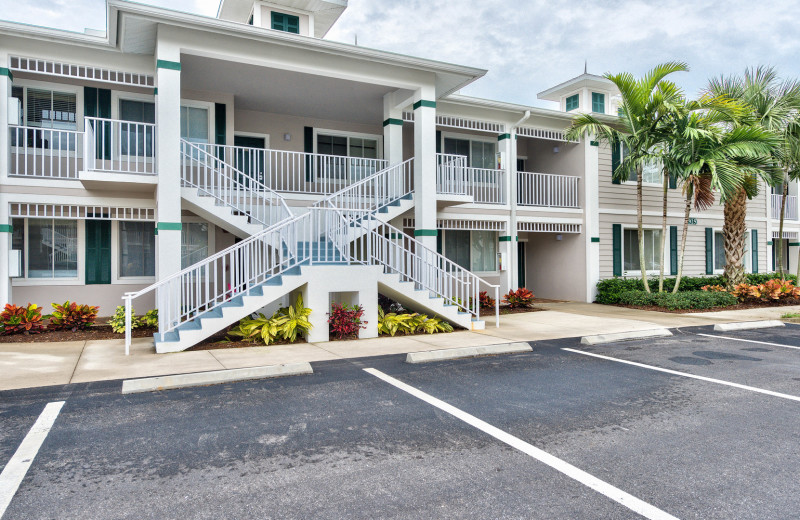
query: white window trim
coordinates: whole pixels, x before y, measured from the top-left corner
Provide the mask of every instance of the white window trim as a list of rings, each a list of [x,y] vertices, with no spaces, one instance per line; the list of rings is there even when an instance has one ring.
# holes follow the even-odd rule
[[[716,251],[716,233],[722,233],[724,229],[720,228],[712,228],[712,246],[711,250],[712,256],[712,265],[715,266],[717,258],[715,253]],[[715,275],[719,275],[724,273],[724,268],[720,269],[714,268],[712,273]],[[749,240],[749,237],[746,237],[746,240]],[[723,245],[724,243],[724,235],[723,237]]]
[[[13,86],[23,88],[23,96],[22,105],[23,117],[21,127],[27,128],[27,118],[28,88],[75,94],[76,98],[76,114],[75,118],[76,122],[76,132],[84,132],[85,128],[84,117],[84,94],[82,86],[68,84],[25,79],[15,79]],[[83,158],[83,146],[77,146],[74,152],[63,150],[58,150],[56,155],[63,157],[67,157],[71,154],[76,154],[78,158]],[[9,151],[12,149],[19,149],[19,147],[11,147],[9,144]],[[9,97],[11,97],[11,89],[9,89]],[[40,127],[29,127],[32,128],[42,128]]]
[[[662,182],[652,183],[654,182],[646,182],[643,180],[642,184],[644,188],[645,187],[654,187],[663,188]],[[627,180],[622,182],[623,185],[629,185],[636,186],[638,181],[632,180]],[[623,152],[623,148],[624,147],[620,146],[620,164],[622,163],[624,156]]]
[[[12,286],[41,286],[64,285],[85,285],[85,220],[77,220],[77,277],[69,278],[28,278],[28,263],[30,256],[27,250],[29,243],[29,233],[28,224],[30,218],[45,219],[48,217],[23,217],[24,227],[23,240],[25,249],[24,253],[25,261],[23,268],[25,276],[12,278]],[[51,219],[54,220],[63,220],[61,219]]]
[[[497,275],[501,272],[497,269],[498,263],[497,258],[495,258],[495,270],[487,271],[472,271],[472,251],[473,232],[477,230],[441,230],[440,228],[439,233],[445,233],[449,231],[465,231],[469,232],[469,251],[470,255],[469,262],[470,268],[468,269],[478,276],[489,275]],[[442,239],[442,255],[449,260],[453,261],[446,256],[446,246],[443,234]],[[495,233],[495,240],[498,241],[499,231],[481,231],[485,232]],[[499,245],[496,249],[496,253],[500,252]]]
[[[114,220],[111,226],[111,254],[112,274],[111,285],[128,285],[135,284],[152,283],[156,281],[156,276],[138,276],[124,277],[120,275],[121,269],[119,263],[121,251],[119,240],[120,236],[119,225],[121,221]],[[154,253],[154,260],[157,273],[158,253],[158,242],[156,239]],[[128,222],[143,222],[141,221],[125,221]],[[152,222],[155,228],[156,223]]]
[[[472,142],[480,142],[494,144],[495,146],[495,157],[499,151],[498,142],[496,138],[473,134],[469,134],[453,132],[441,132],[441,149],[444,150],[445,138],[464,140],[470,141],[470,154],[468,157],[468,161],[472,153]],[[489,170],[497,170],[497,168],[489,168]],[[475,168],[477,167],[471,166],[469,168]],[[485,168],[476,168],[480,170]]]
[[[376,150],[377,160],[383,160],[383,135],[363,133],[347,131],[324,129],[315,127],[313,130],[313,150],[315,154],[318,153],[317,147],[318,135],[321,134],[348,138],[348,154],[349,152],[349,138],[358,138],[374,140],[376,141]]]
[[[621,261],[623,269],[622,276],[627,277],[641,276],[641,270],[629,271],[624,270],[625,260],[625,230],[633,230],[638,232],[638,226],[634,225],[626,225],[622,224],[621,241]],[[664,267],[665,277],[668,273],[667,266],[669,243],[667,240],[667,247],[662,247],[662,254],[661,263]],[[661,226],[653,225],[644,225],[642,230],[649,230],[662,231]],[[660,269],[659,269],[645,271],[647,275],[656,275],[660,273]]]
[[[182,98],[180,102],[181,107],[206,109],[208,116],[208,124],[207,128],[208,132],[208,139],[207,144],[214,144],[215,140],[214,138],[215,126],[215,103],[213,102],[201,101]],[[158,125],[158,107],[156,107],[156,122]]]
[[[116,91],[112,90],[111,95],[111,119],[116,120],[121,120],[120,113],[120,101],[124,100],[157,103],[154,95],[150,95],[123,91]],[[136,156],[122,155],[119,149],[115,151],[121,159],[126,160],[129,156],[132,160],[141,161],[143,158],[145,163],[150,164],[156,159],[155,155],[156,142],[154,142],[154,152],[153,156]],[[121,138],[112,143],[116,148],[121,148]],[[112,284],[113,282],[113,273],[112,275]]]

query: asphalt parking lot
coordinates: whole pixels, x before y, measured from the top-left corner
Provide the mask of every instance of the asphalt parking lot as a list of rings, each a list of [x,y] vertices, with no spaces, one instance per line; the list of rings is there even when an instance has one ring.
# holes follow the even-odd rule
[[[41,443],[18,489],[9,489],[0,476],[0,509],[10,499],[2,519],[205,518],[796,518],[800,509],[796,471],[800,464],[800,326],[721,334],[704,327],[674,330],[674,337],[587,347],[573,339],[533,342],[532,353],[411,365],[401,355],[313,364],[314,375],[122,396],[119,381],[0,393],[0,469],[17,467],[10,462],[49,403],[64,403],[41,436]]]

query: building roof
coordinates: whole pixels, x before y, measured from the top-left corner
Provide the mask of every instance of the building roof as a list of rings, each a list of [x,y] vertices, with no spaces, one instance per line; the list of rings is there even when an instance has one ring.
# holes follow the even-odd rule
[[[313,13],[314,17],[314,37],[323,38],[347,7],[347,0],[270,0],[273,4],[284,6],[291,9]],[[217,14],[217,18],[242,23],[247,23],[255,0],[221,0]]]
[[[578,76],[537,94],[537,98],[540,99],[559,102],[564,95],[585,88],[617,91],[616,87],[613,82],[601,76],[587,73],[584,73]]]

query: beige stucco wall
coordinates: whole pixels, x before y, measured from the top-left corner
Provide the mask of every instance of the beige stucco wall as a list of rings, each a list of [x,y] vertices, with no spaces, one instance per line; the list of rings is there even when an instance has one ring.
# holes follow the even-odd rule
[[[62,303],[67,300],[79,303],[100,307],[98,315],[104,317],[113,315],[116,307],[123,304],[122,297],[124,293],[137,291],[150,284],[120,284],[98,285],[52,285],[22,286],[14,286],[12,293],[12,303],[19,305],[34,303],[43,307],[43,314],[48,314],[52,311],[51,303]],[[135,300],[134,305],[137,315],[143,315],[146,311],[155,307],[154,300],[154,292]]]
[[[541,298],[560,299],[583,301],[586,297],[585,240],[582,234],[562,234],[562,240],[556,240],[557,233],[520,233],[520,240],[528,240],[525,246],[526,258],[526,282],[527,288],[533,291],[536,296]]]

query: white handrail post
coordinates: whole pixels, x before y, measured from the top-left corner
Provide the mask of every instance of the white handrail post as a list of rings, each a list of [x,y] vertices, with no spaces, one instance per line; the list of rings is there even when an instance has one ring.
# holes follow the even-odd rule
[[[130,348],[132,340],[132,305],[131,296],[126,294],[124,297],[125,303],[125,354],[127,357],[130,353]]]
[[[496,323],[496,327],[499,328],[500,327],[499,310],[499,286],[495,286],[495,305]]]

